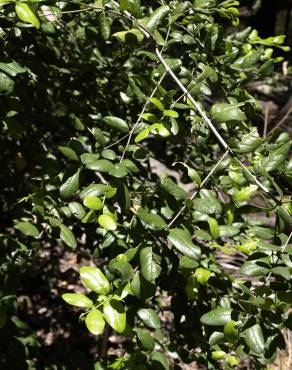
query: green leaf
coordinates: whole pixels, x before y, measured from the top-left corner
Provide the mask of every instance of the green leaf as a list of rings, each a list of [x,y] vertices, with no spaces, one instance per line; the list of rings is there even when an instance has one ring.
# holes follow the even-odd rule
[[[234,321],[232,320],[225,324],[224,329],[224,335],[227,341],[231,343],[237,342],[239,334],[239,332],[236,326],[237,326],[237,323]]]
[[[170,230],[168,237],[168,239],[180,253],[192,259],[197,260],[199,259],[201,255],[201,251],[199,247],[197,245],[193,244],[191,235],[188,231],[181,229],[175,228]]]
[[[234,236],[239,234],[240,233],[240,229],[238,227],[229,225],[220,225],[219,228],[219,233],[221,238],[233,237]]]
[[[141,206],[138,210],[137,215],[149,228],[153,230],[161,230],[166,228],[168,226],[167,225],[162,218],[162,217],[157,214],[152,213],[148,212],[144,209]]]
[[[98,17],[99,26],[101,35],[102,35],[103,40],[107,40],[110,38],[111,30],[110,24],[108,19],[104,11],[103,13],[99,14]]]
[[[280,266],[276,266],[278,267],[274,267],[271,271],[274,275],[278,275],[282,277],[286,280],[291,280],[291,269],[286,267]]]
[[[164,106],[162,102],[158,99],[153,97],[154,98],[149,98],[149,101],[159,110],[163,112],[164,110]]]
[[[83,153],[80,157],[81,161],[86,167],[90,168],[92,164],[94,167],[94,163],[99,160],[100,156],[99,154],[93,153]]]
[[[227,353],[221,350],[217,350],[219,351],[213,351],[211,355],[212,359],[217,360],[223,360],[225,359],[227,354],[225,354]]]
[[[80,203],[76,202],[72,202],[68,203],[68,206],[74,217],[75,217],[79,220],[82,220],[86,213],[85,209],[84,208]]]
[[[113,163],[111,161],[104,159],[100,159],[98,160],[97,160],[89,162],[86,163],[86,168],[90,170],[101,172],[108,173],[114,169],[115,168]]]
[[[146,247],[141,250],[140,255],[141,273],[142,271],[143,276],[147,281],[154,282],[156,278],[160,275],[161,270],[160,266],[156,264],[153,258],[153,251],[152,247]]]
[[[77,155],[74,150],[69,147],[63,146],[59,146],[58,148],[60,152],[63,152],[61,153],[67,157],[67,158],[75,161],[79,161],[79,159]]]
[[[246,134],[242,136],[241,142],[238,143],[236,147],[239,149],[235,150],[239,153],[244,154],[252,152],[256,150],[264,141],[264,139],[260,138],[258,132],[256,128],[251,128],[250,133]]]
[[[212,239],[211,235],[207,232],[203,230],[199,229],[196,229],[194,233],[194,237],[201,240],[211,241]]]
[[[83,202],[84,206],[92,210],[99,210],[103,208],[103,203],[101,199],[97,197],[92,196],[88,196],[84,198]]]
[[[141,141],[145,139],[149,136],[151,130],[150,128],[146,128],[142,130],[135,138],[135,143],[139,143]]]
[[[127,281],[131,280],[133,278],[134,272],[132,267],[128,262],[126,257],[125,260],[119,257],[123,256],[125,255],[120,255],[115,258],[116,259],[111,260],[110,264],[109,265],[109,270],[112,272],[117,272],[120,276],[121,278],[124,282]]]
[[[73,233],[68,227],[62,224],[59,225],[60,231],[60,237],[63,242],[68,246],[72,248],[76,248],[77,246],[77,242]]]
[[[263,266],[261,263],[256,261],[258,260],[250,260],[252,261],[247,261],[241,266],[240,271],[241,274],[250,276],[259,277],[265,276],[268,272],[269,271],[268,267]]]
[[[170,11],[170,9],[168,5],[163,5],[155,10],[151,15],[148,20],[146,24],[146,28],[148,28],[152,33],[169,13]]]
[[[69,198],[75,193],[76,193],[79,188],[80,170],[80,169],[75,170],[77,169],[73,168],[70,167],[65,173],[64,175],[62,184],[60,188],[60,194],[62,198]]]
[[[150,298],[155,295],[156,290],[156,286],[152,283],[148,281],[144,278],[142,274],[136,274],[133,279],[131,283],[131,289],[134,295],[139,299],[143,301],[144,301]]]
[[[106,123],[109,127],[119,130],[117,131],[125,132],[125,133],[129,132],[129,128],[127,123],[123,120],[120,118],[113,116],[107,116],[103,118],[104,123]]]
[[[220,103],[212,106],[211,111],[211,113],[210,111],[212,117],[216,122],[221,123],[233,121],[245,121],[247,118],[244,112],[239,108],[239,104],[234,104]]]
[[[120,3],[120,10],[123,11],[127,10],[128,11],[134,16],[137,18],[141,17],[141,5],[140,0],[121,0]]]
[[[176,111],[170,110],[164,110],[163,113],[163,115],[168,117],[177,118],[179,117],[179,115]]]
[[[103,150],[101,154],[104,159],[107,159],[111,161],[114,161],[117,157],[114,151],[110,149],[107,149]]]
[[[112,299],[109,301],[104,303],[103,308],[104,317],[106,321],[117,333],[121,333],[125,330],[126,326],[126,313],[122,304],[119,300]]]
[[[118,178],[123,178],[128,175],[128,170],[126,166],[122,163],[118,164],[116,164],[111,170],[109,173],[110,175],[115,177]]]
[[[263,353],[265,345],[265,343],[262,331],[261,326],[257,324],[247,329],[243,332],[244,336],[244,339],[246,343],[251,350],[256,353],[261,354]]]
[[[132,29],[125,31],[120,31],[113,34],[112,36],[116,38],[123,43],[140,43],[143,41],[144,37],[143,33],[137,29],[132,28]]]
[[[99,184],[92,184],[83,189],[82,190],[79,195],[81,199],[83,199],[88,196],[93,196],[98,197],[104,195],[107,191],[109,187],[107,186],[109,185]]]
[[[268,172],[269,172],[277,170],[285,161],[285,160],[289,159],[288,157],[291,144],[289,141],[278,148],[274,150],[270,153],[268,157],[263,160],[262,165],[267,173]]]
[[[217,3],[217,1],[215,0],[194,0],[194,6],[198,8],[208,8],[215,7]]]
[[[240,190],[235,194],[234,198],[236,202],[243,202],[247,201],[253,196],[257,194],[258,190],[258,186],[256,185],[250,185],[247,187],[245,187]]]
[[[207,283],[212,274],[209,270],[202,268],[197,268],[194,275],[198,282],[203,285],[207,285]]]
[[[2,73],[0,73],[0,92],[5,92],[9,93],[9,92],[13,91],[14,85],[14,81],[7,76],[6,74]]]
[[[197,211],[204,214],[219,214],[222,212],[222,208],[220,203],[217,199],[215,195],[209,190],[204,189],[200,191],[200,197],[202,198],[194,199],[193,204],[193,208]]]
[[[168,360],[165,355],[159,352],[153,352],[151,355],[151,369],[156,370],[169,370],[169,364]]]
[[[160,327],[161,326],[159,317],[153,309],[139,309],[137,313],[138,317],[142,320],[145,325],[151,328],[155,329],[159,329]]]
[[[62,295],[62,299],[68,303],[69,304],[77,307],[86,308],[91,308],[93,305],[93,301],[84,295],[80,293],[67,293]]]
[[[135,329],[139,340],[144,350],[151,351],[154,349],[155,343],[155,342],[149,331],[144,329],[138,328]]]
[[[38,28],[40,27],[40,23],[33,11],[28,4],[24,3],[17,3],[15,6],[15,10],[18,17],[21,21],[32,24],[34,27]]]
[[[80,270],[80,276],[83,283],[86,287],[95,292],[102,295],[108,295],[110,291],[110,284],[108,280],[99,268],[93,267],[81,267]]]
[[[202,181],[200,176],[196,170],[190,167],[184,163],[182,162],[175,162],[174,164],[178,163],[182,165],[187,169],[188,175],[194,183],[198,186],[200,186]]]
[[[168,177],[165,177],[161,179],[161,185],[164,190],[169,194],[173,196],[176,200],[186,200],[187,198],[188,197],[186,192],[181,188],[173,181]]]
[[[220,307],[208,312],[202,316],[200,320],[203,324],[213,326],[222,326],[226,324],[227,322],[231,321],[231,317],[232,309],[228,308],[222,308]]]
[[[39,236],[39,231],[36,226],[28,222],[18,222],[15,226],[15,228],[19,230],[22,233],[27,236],[30,236],[35,237]]]
[[[224,343],[225,339],[224,338],[224,333],[215,331],[216,332],[213,332],[209,338],[209,344],[212,346],[214,346],[218,344]]]
[[[14,62],[6,63],[0,62],[0,69],[2,70],[11,76],[14,77],[19,74],[26,72],[26,69],[19,65],[17,62],[13,61]]]
[[[218,223],[216,219],[214,218],[208,217],[208,222],[211,234],[214,239],[216,239],[220,236],[220,232]]]
[[[117,229],[117,224],[113,217],[109,215],[101,215],[100,217],[99,215],[98,221],[100,225],[101,226],[106,230],[108,230],[113,231]]]
[[[92,334],[97,335],[101,334],[103,331],[105,326],[105,322],[102,313],[98,309],[94,309],[88,313],[86,317],[85,322],[87,328]]]

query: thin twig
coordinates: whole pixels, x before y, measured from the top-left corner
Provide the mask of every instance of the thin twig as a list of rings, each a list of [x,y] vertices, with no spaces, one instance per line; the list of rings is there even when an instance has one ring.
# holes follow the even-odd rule
[[[133,126],[129,133],[127,142],[122,154],[120,161],[120,164],[124,159],[124,157],[127,150],[130,144],[133,134],[135,130],[139,124],[142,118],[142,116],[146,110],[150,102],[150,100],[155,94],[157,90],[159,85],[161,84],[167,73],[165,71],[158,83],[152,92],[149,99],[148,99],[144,105],[142,110],[137,120]]]
[[[269,113],[269,109],[268,104],[265,108],[265,114],[264,127],[263,138],[266,138],[267,134],[268,122]]]
[[[194,192],[190,198],[190,200],[193,200],[196,196],[200,190],[208,181],[211,176],[212,176],[219,166],[229,153],[229,150],[226,150],[226,151],[220,159],[212,169],[206,177],[202,182],[198,189]],[[186,209],[187,205],[185,204],[175,216],[168,225],[168,227],[171,227],[179,217],[184,211]]]
[[[282,254],[278,255],[277,261],[276,259],[275,265],[277,265],[277,263],[278,263],[280,259],[280,255],[282,255],[285,251],[289,243],[291,238],[292,238],[292,232],[291,232],[286,242],[282,248],[281,249],[281,253]],[[267,283],[270,278],[272,274],[272,271],[270,271],[266,279],[266,281]]]
[[[274,126],[273,129],[268,132],[268,136],[269,135],[272,133],[284,123],[285,123],[285,122],[291,113],[292,111],[292,105],[290,108],[284,116],[279,122],[279,123]]]

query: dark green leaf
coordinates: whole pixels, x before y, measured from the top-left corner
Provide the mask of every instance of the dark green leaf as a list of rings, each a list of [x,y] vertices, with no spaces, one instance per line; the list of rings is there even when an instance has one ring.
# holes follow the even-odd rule
[[[36,237],[39,235],[39,231],[36,226],[28,222],[18,222],[15,226],[16,230],[17,229],[25,235],[28,236]]]
[[[200,320],[203,324],[213,326],[222,326],[224,325],[231,320],[231,317],[232,309],[228,308],[217,308],[211,311],[210,311],[202,316]]]
[[[162,218],[162,217],[155,213],[151,213],[146,211],[146,210],[141,207],[140,207],[137,213],[137,215],[150,229],[155,230],[159,230],[164,229],[168,226],[167,225]]]
[[[72,248],[76,248],[77,246],[77,242],[73,233],[68,227],[62,224],[59,225],[60,229],[60,237],[64,243],[68,246]]]
[[[160,320],[156,312],[152,309],[139,309],[137,313],[138,317],[142,320],[145,325],[151,328],[155,329],[159,329],[161,324],[160,325]]]
[[[201,252],[199,247],[192,242],[192,238],[189,232],[185,230],[176,228],[175,229],[171,229],[168,236],[168,240],[172,243],[177,250],[184,255],[192,259],[197,260],[200,258]]]
[[[152,247],[146,247],[141,250],[140,255],[141,273],[142,271],[143,276],[147,281],[154,282],[156,278],[160,275],[161,270],[160,266],[158,266],[154,260]]]
[[[257,324],[247,329],[243,332],[244,336],[244,339],[246,343],[252,351],[259,354],[263,353],[264,349],[265,343],[262,331],[261,326]]]

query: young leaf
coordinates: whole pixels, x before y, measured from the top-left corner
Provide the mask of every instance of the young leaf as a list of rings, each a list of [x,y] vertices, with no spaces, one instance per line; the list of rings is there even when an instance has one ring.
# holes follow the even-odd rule
[[[88,196],[84,198],[83,202],[84,206],[92,210],[98,210],[102,209],[103,205],[103,203],[101,199],[97,197],[92,196]]]
[[[103,331],[105,326],[105,322],[102,313],[98,309],[94,309],[88,313],[86,317],[85,322],[87,328],[92,334],[97,335],[101,334]]]
[[[79,293],[67,293],[62,295],[62,299],[68,303],[69,304],[78,307],[85,308],[89,308],[93,306],[93,301],[87,297],[83,294]]]
[[[216,239],[220,236],[220,232],[218,223],[216,219],[211,217],[208,217],[208,222],[211,234],[214,239]]]
[[[18,17],[21,21],[32,24],[34,27],[38,28],[40,27],[40,23],[38,19],[33,11],[29,5],[25,3],[20,3],[20,2],[15,5],[15,10]]]
[[[101,270],[95,267],[81,267],[80,270],[80,276],[83,283],[86,287],[95,292],[102,295],[108,295],[110,291],[110,284],[108,280],[102,272]]]
[[[109,215],[101,215],[100,217],[99,215],[98,221],[100,225],[101,226],[106,230],[108,230],[113,231],[117,229],[117,224],[113,217]]]

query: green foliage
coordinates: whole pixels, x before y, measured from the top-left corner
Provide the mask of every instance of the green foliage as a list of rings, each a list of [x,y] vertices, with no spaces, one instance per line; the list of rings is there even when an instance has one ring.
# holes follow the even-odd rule
[[[38,355],[29,353],[39,344],[28,328],[22,329],[16,323],[17,306],[15,296],[20,290],[21,280],[27,275],[44,248],[70,248],[79,256],[85,253],[91,256],[92,264],[80,268],[80,280],[89,294],[64,290],[62,306],[68,312],[81,309],[80,320],[86,323],[77,329],[107,338],[109,329],[123,336],[125,356],[114,358],[106,357],[94,365],[96,369],[180,369],[181,364],[196,361],[209,369],[231,369],[248,357],[256,369],[265,369],[283,343],[283,330],[292,326],[288,316],[291,305],[291,195],[291,141],[289,135],[278,129],[263,139],[253,125],[260,112],[259,103],[248,91],[249,84],[269,74],[283,57],[273,57],[274,47],[285,52],[284,37],[261,38],[251,29],[233,33],[224,31],[229,23],[238,24],[238,1],[192,1],[148,2],[137,0],[76,2],[35,1],[29,2],[1,1],[1,40],[3,56],[0,62],[0,92],[2,96],[2,125],[0,138],[6,167],[0,175],[2,190],[0,197],[9,226],[0,236],[0,337],[25,338],[21,342],[23,357],[16,367],[9,353],[2,358],[5,368],[42,368]],[[222,261],[222,256],[232,259],[240,256],[240,265],[234,275]],[[47,285],[54,285],[62,278],[58,276]]]

